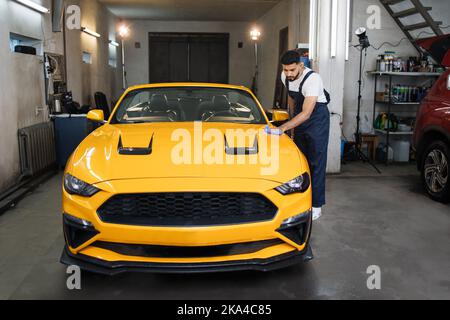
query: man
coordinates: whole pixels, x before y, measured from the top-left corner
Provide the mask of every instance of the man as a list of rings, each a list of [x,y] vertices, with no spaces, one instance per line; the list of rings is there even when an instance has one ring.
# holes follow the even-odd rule
[[[320,75],[305,67],[303,62],[300,62],[300,54],[296,51],[292,50],[285,53],[280,61],[283,66],[282,81],[289,93],[288,106],[291,116],[291,120],[278,128],[280,129],[270,132],[276,134],[281,134],[294,130],[294,140],[298,147],[305,155],[308,160],[311,172],[313,200],[313,219],[316,220],[320,218],[322,214],[322,206],[325,205],[325,189],[327,158],[327,153],[329,140],[330,122],[330,114],[327,105],[329,102],[329,95],[324,89],[323,83]]]

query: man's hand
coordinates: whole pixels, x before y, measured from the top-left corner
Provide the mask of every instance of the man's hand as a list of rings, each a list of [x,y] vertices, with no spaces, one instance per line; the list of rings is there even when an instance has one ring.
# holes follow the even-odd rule
[[[303,106],[303,111],[300,113],[295,117],[286,123],[278,128],[284,132],[286,132],[291,131],[310,119],[312,113],[313,113],[315,106],[317,102],[317,97],[305,97],[304,103]]]
[[[290,130],[289,129],[286,125],[287,124],[285,124],[281,125],[278,129],[280,130],[284,133]]]
[[[278,135],[280,136],[284,134],[286,132],[280,127],[281,128],[272,129],[268,126],[265,127],[265,132],[270,135]]]

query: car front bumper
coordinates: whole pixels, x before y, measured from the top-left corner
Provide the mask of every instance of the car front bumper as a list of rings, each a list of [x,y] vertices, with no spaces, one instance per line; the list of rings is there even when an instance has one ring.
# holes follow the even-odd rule
[[[67,246],[65,247],[60,260],[62,264],[78,266],[81,270],[111,276],[129,272],[164,273],[181,273],[185,274],[226,272],[245,271],[255,271],[268,272],[284,268],[304,262],[307,262],[313,259],[312,248],[308,245],[305,250],[301,252],[296,250],[288,253],[266,259],[257,259],[199,263],[167,263],[145,262],[119,261],[107,261],[81,254],[76,255],[71,253]]]
[[[311,201],[311,188],[304,193],[284,196],[273,189],[280,184],[269,181],[250,179],[227,179],[217,180],[201,179],[202,184],[196,179],[182,179],[178,190],[174,190],[175,184],[156,183],[152,180],[145,179],[141,182],[137,181],[130,182],[116,181],[100,187],[102,191],[90,198],[72,196],[63,191],[63,221],[66,244],[61,260],[63,264],[77,265],[86,270],[108,274],[115,274],[128,271],[170,272],[210,272],[244,270],[255,270],[268,271],[284,267],[305,260],[311,260],[309,241],[312,226]],[[184,227],[128,225],[109,223],[101,220],[97,212],[104,202],[114,195],[126,193],[167,192],[190,190],[201,192],[208,190],[219,192],[237,191],[242,192],[258,192],[275,204],[278,210],[273,220],[250,223],[210,226]],[[284,220],[296,216],[301,217],[292,224],[285,225]],[[203,185],[209,185],[207,190]]]

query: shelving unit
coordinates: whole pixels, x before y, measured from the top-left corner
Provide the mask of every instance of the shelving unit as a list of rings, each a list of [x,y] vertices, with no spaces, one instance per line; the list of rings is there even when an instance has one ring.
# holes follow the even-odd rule
[[[391,132],[388,134],[393,135],[399,136],[404,135],[413,135],[413,132]],[[387,135],[387,131],[385,130],[375,129],[375,132],[381,134]]]
[[[398,106],[419,106],[421,102],[394,102],[392,98],[393,78],[399,77],[402,78],[438,78],[442,73],[418,72],[387,72],[371,71],[366,73],[369,75],[374,76],[375,80],[374,100],[373,111],[373,124],[375,123],[377,106],[379,105],[383,105],[387,106],[387,113],[390,114],[393,107]],[[394,132],[390,130],[389,125],[387,130],[374,130],[378,134],[386,136],[386,166],[389,162],[389,152],[390,136],[412,136],[413,132]],[[377,91],[379,79],[383,77],[388,77],[389,97],[389,101],[377,101]]]

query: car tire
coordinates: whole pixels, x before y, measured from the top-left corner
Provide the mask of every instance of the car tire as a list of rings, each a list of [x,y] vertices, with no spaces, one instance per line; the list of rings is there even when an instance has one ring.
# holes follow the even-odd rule
[[[422,182],[427,192],[432,199],[441,202],[446,203],[450,202],[450,146],[443,141],[437,140],[432,142],[425,149],[424,155],[421,162],[421,170]]]

